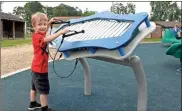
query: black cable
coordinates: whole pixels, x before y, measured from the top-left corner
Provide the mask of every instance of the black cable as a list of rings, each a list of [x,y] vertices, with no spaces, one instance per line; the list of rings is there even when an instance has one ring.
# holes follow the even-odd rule
[[[77,66],[78,60],[79,59],[76,59],[74,67],[72,71],[69,75],[64,77],[59,75],[58,72],[57,74],[54,66],[54,60],[53,63],[53,68],[56,75],[61,78],[67,78],[71,76],[74,72]]]
[[[53,61],[53,58],[50,53],[49,50],[49,45],[48,43],[48,48],[47,48],[49,56],[50,56]],[[50,35],[51,35],[52,28],[52,24],[51,23]],[[53,45],[51,41],[50,44],[52,44]]]
[[[78,63],[78,59],[76,58],[75,64],[73,69],[71,73],[67,76],[64,77],[59,75],[56,71],[54,65],[55,62],[54,62],[59,49],[61,46],[64,40],[64,36],[66,35],[63,35],[61,42],[59,46],[58,50],[57,50],[55,55],[54,58],[52,58],[49,52],[49,47],[48,49],[48,53],[52,59],[53,61],[53,66],[54,72],[58,77],[63,78],[67,78],[71,76],[74,72]],[[59,58],[56,60],[58,60],[62,57],[62,53],[61,53]],[[51,23],[51,26],[50,35],[52,30],[52,25]]]
[[[74,67],[72,71],[68,76],[64,77],[59,75],[56,71],[54,65],[55,62],[54,62],[59,49],[61,46],[64,40],[64,38],[62,38],[61,42],[57,51],[56,52],[55,56],[54,57],[53,64],[53,68],[56,75],[61,78],[66,78],[72,75],[76,68],[78,61],[78,59],[76,59]],[[59,60],[62,56],[62,52],[60,56],[57,60]]]

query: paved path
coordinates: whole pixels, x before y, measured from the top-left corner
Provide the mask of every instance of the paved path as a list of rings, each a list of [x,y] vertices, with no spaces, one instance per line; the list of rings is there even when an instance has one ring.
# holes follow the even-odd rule
[[[83,71],[79,63],[78,66],[74,74],[70,78],[66,79],[61,79],[53,73],[52,62],[49,65],[49,76],[50,80],[51,90],[49,98],[49,105],[58,111],[99,111],[114,110],[121,111],[125,110],[128,111],[132,111],[136,110],[137,97],[137,93],[136,82],[135,77],[131,68],[127,67],[95,60],[88,59],[90,66],[92,74],[92,96],[84,96],[83,91],[83,84],[84,80],[83,75]],[[154,44],[142,44],[138,46],[134,53],[140,57],[144,66],[147,78],[148,86],[148,111],[180,111],[181,107],[181,76],[176,73],[176,69],[179,68],[180,63],[179,60],[174,58],[170,56],[166,56],[165,53],[166,47],[163,47],[161,44],[158,43]],[[2,103],[2,111],[26,111],[29,103],[29,95],[30,83],[31,79],[30,70],[26,70],[17,74],[13,76],[8,77],[1,80],[3,89],[1,90],[2,98],[0,102]],[[68,75],[73,67],[74,61],[57,61],[55,67],[57,71],[60,75],[64,76]]]

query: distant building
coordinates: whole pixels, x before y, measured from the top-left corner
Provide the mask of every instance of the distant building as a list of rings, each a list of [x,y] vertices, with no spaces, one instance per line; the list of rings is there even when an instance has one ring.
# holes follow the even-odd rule
[[[156,28],[155,31],[151,34],[150,35],[149,39],[150,38],[162,38],[162,37],[164,34],[165,29],[168,28],[173,28],[176,23],[178,27],[182,27],[181,22],[171,21],[152,21],[156,24]]]
[[[9,39],[24,38],[25,36],[25,21],[16,15],[14,15],[6,13],[0,12],[0,37],[2,37],[2,39]]]

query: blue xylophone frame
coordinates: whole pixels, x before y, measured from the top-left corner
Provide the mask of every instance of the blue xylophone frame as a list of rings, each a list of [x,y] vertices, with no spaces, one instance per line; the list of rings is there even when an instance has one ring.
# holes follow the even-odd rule
[[[145,22],[147,27],[150,27],[150,23],[148,18],[148,14],[144,12],[135,14],[129,14],[125,15],[115,14],[111,12],[107,11],[106,11],[78,19],[71,19],[69,24],[62,25],[56,29],[54,33],[55,33],[60,30],[69,25],[74,24],[81,23],[86,21],[102,19],[107,20],[105,19],[111,20],[115,20],[124,22],[127,21],[131,22],[132,24],[126,32],[121,36],[112,38],[108,38],[92,40],[78,41],[71,41],[73,42],[64,41],[60,48],[59,47],[60,41],[61,41],[60,39],[56,40],[56,47],[58,51],[63,52],[66,57],[69,57],[67,51],[74,49],[81,48],[89,48],[91,53],[94,54],[96,51],[95,47],[96,48],[102,48],[110,50],[114,49],[118,49],[119,53],[120,51],[121,56],[122,56],[126,55],[124,53],[123,46],[127,44],[126,43],[132,39],[135,32],[136,30],[137,32],[138,28],[141,24],[141,23]]]

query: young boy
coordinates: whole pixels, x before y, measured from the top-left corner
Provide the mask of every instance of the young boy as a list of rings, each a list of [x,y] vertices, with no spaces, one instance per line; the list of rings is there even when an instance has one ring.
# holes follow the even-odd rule
[[[32,88],[30,92],[30,104],[28,109],[31,110],[38,109],[36,108],[41,108],[41,111],[53,111],[49,108],[48,107],[48,96],[50,88],[49,84],[48,75],[48,52],[46,52],[47,43],[55,39],[61,35],[69,31],[66,29],[61,30],[58,32],[54,34],[46,36],[46,32],[47,32],[52,22],[53,22],[57,21],[52,18],[48,23],[48,16],[43,13],[38,12],[34,14],[33,14],[31,19],[34,32],[32,36],[32,42],[34,50],[34,57],[33,59],[31,68],[32,72]],[[36,102],[36,96],[37,92],[40,93],[40,100],[41,106],[40,104]]]

